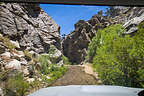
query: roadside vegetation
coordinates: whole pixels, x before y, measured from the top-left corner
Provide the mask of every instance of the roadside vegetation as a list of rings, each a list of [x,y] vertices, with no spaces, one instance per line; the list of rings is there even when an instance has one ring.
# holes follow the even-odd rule
[[[88,47],[88,54],[86,58],[86,60],[92,63],[93,65],[94,70],[98,72],[99,77],[103,83],[103,84],[110,85],[128,86],[131,87],[143,87],[144,89],[144,37],[144,22],[139,25],[138,32],[135,33],[134,36],[129,35],[125,35],[122,33],[126,31],[124,29],[121,25],[117,24],[117,25],[110,26],[102,30],[99,30],[96,35],[92,40]]]
[[[29,72],[29,76],[24,76],[24,75],[20,70],[10,69],[5,69],[0,71],[0,86],[2,86],[4,94],[4,96],[25,96],[30,93],[37,90],[38,89],[43,87],[47,87],[48,86],[54,82],[59,78],[64,75],[64,74],[67,70],[67,68],[65,65],[70,64],[68,59],[64,56],[62,55],[58,57],[55,57],[54,55],[56,51],[54,46],[51,46],[48,54],[43,54],[36,56],[32,56],[34,55],[30,54],[28,50],[24,50],[25,58],[28,62],[29,60],[29,69],[28,67]],[[5,45],[11,49],[16,48],[10,43],[9,42],[9,38],[8,40],[5,36],[4,38],[0,38],[0,39]],[[57,64],[59,59],[62,60],[63,60],[64,65],[60,65]],[[33,81],[28,81],[28,77],[31,80]]]

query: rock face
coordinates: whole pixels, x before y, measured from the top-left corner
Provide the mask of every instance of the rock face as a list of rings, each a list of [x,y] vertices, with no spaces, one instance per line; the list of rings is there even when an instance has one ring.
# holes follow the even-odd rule
[[[60,48],[60,35],[59,30],[60,32],[60,27],[54,22],[50,16],[49,16],[41,9],[39,4],[30,4],[22,3],[24,4],[10,3],[2,3],[0,6],[0,33],[4,35],[4,36],[8,36],[12,40],[18,42],[15,44],[19,43],[19,49],[24,50],[34,51],[37,53],[44,53],[48,52],[49,47],[51,44],[55,45],[59,50]],[[3,50],[2,48],[1,52],[1,54]]]
[[[56,54],[52,54],[53,59],[55,60],[57,65],[63,65],[62,62],[62,58],[60,38],[60,27],[54,22],[50,16],[49,16],[41,9],[39,4],[13,3],[0,3],[0,74],[4,74],[7,70],[9,71],[5,74],[7,79],[12,77],[16,75],[16,74],[20,72],[24,76],[24,80],[26,80],[30,83],[37,79],[33,79],[35,78],[39,78],[43,75],[38,73],[39,72],[37,71],[42,69],[42,65],[37,57],[43,54],[49,54],[50,52],[50,46],[54,46],[56,50]],[[0,85],[0,92],[0,96],[4,96],[2,95],[2,91],[1,89],[5,89],[5,87]],[[1,84],[5,85],[7,80],[0,80],[0,84]],[[53,62],[51,63],[50,59],[48,64],[53,64]],[[4,77],[1,78],[5,78],[5,75]],[[8,95],[11,96],[13,95]]]
[[[137,25],[139,25],[143,20],[144,22],[144,7],[142,8],[136,8],[136,6],[133,10],[135,11],[133,12],[132,12],[131,16],[135,15],[135,14],[137,15],[133,18],[127,21],[123,26],[127,31],[124,33],[129,34],[130,34],[137,31],[138,30]],[[136,12],[137,11],[137,13],[133,13]]]
[[[95,36],[98,29],[102,29],[110,25],[117,24],[123,24],[124,28],[128,31],[125,33],[131,33],[137,31],[137,27],[136,27],[140,22],[144,21],[144,7],[115,7],[115,9],[114,10],[110,10],[112,15],[102,16],[99,11],[98,14],[94,15],[90,20],[86,21],[82,20],[78,21],[75,25],[75,30],[72,32],[67,36],[63,38],[62,42],[63,54],[68,57],[71,62],[74,63],[82,63],[80,62],[84,61],[88,47],[89,42],[91,41],[94,36]],[[113,12],[116,12],[116,14],[113,14]]]

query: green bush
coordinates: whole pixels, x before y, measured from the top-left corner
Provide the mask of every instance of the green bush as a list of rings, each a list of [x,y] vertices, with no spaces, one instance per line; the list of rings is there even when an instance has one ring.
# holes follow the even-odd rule
[[[28,83],[24,81],[24,78],[22,74],[21,73],[17,73],[16,75],[9,78],[8,79],[6,82],[6,89],[5,87],[6,92],[6,96],[25,96],[28,88],[29,88],[29,84]]]
[[[98,31],[95,37],[93,37],[92,41],[89,43],[87,56],[86,57],[86,61],[91,62],[92,62],[93,59],[96,54],[97,49],[102,45],[104,38],[105,34],[106,35],[108,36],[105,38],[110,39],[113,37],[115,36],[113,35],[120,35],[120,32],[121,34],[124,30],[121,25],[117,24],[117,25],[112,26],[114,27],[108,27],[103,30],[98,30]]]
[[[7,37],[4,37],[0,36],[0,42],[3,42],[6,47],[11,50],[15,48],[17,47],[9,41],[11,40]]]
[[[48,53],[51,54],[55,54],[56,47],[54,45],[50,45],[50,47]]]
[[[62,55],[62,60],[63,60],[65,65],[71,65],[71,63],[70,63],[68,58],[66,56]]]
[[[144,44],[143,40],[144,32],[144,26],[143,28],[144,22],[139,28],[138,34],[137,32],[136,35],[132,37],[128,35],[123,36],[122,34],[124,31],[124,30],[121,25],[117,25],[111,26],[108,27],[103,30],[99,30],[96,37],[94,38],[89,46],[89,56],[91,56],[93,57],[89,59],[93,59],[93,64],[94,70],[98,72],[100,78],[104,84],[116,85],[125,86],[138,87],[142,87],[144,84],[142,81],[143,81],[144,75],[144,63],[143,65],[144,57]]]
[[[28,50],[24,50],[24,54],[26,58],[28,61],[32,59],[32,57],[33,59],[32,54],[30,54]]]
[[[39,56],[38,59],[38,60],[41,64],[41,68],[40,73],[45,74],[42,76],[42,80],[45,82],[50,83],[55,80],[62,76],[66,71],[66,67],[64,66],[58,66],[56,63],[58,58],[56,56],[56,58],[51,55],[55,54],[56,50],[55,46],[51,45],[53,46],[50,46],[50,48],[48,54],[44,54]],[[69,63],[68,59],[64,56],[60,57],[63,59],[65,64],[69,64]],[[48,75],[50,78],[47,78]]]
[[[48,61],[50,57],[48,56],[50,55],[41,55],[41,57],[40,55],[38,59],[41,64],[41,72],[46,75],[47,74],[49,73],[49,68],[48,70],[49,64],[49,62]]]

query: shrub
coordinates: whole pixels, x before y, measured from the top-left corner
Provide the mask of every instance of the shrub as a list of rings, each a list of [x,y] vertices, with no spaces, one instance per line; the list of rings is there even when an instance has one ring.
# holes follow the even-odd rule
[[[120,32],[121,34],[124,30],[121,25],[117,24],[117,25],[112,26],[114,27],[108,27],[103,30],[98,30],[98,31],[95,37],[93,37],[92,41],[89,43],[88,48],[88,52],[86,57],[86,61],[91,62],[92,62],[93,59],[96,54],[97,49],[102,45],[104,38],[105,35],[108,34],[106,38],[109,39],[113,37],[115,37],[113,36],[119,34],[120,36]],[[112,33],[109,32],[110,30],[111,32]]]
[[[24,50],[24,54],[27,60],[31,60],[33,58],[32,55],[33,54],[30,54],[28,50]]]
[[[16,75],[9,78],[8,79],[6,82],[6,89],[5,87],[6,91],[6,96],[8,95],[9,96],[25,96],[28,88],[29,88],[29,84],[28,83],[24,81],[24,78],[22,74],[21,73],[17,73]]]
[[[0,36],[0,41],[3,42],[6,47],[11,50],[15,48],[16,48],[16,46],[10,42],[9,38],[8,37],[4,37]]]
[[[55,54],[55,51],[56,49],[54,45],[50,45],[50,47],[48,53],[51,54]]]
[[[66,56],[62,55],[62,59],[64,62],[64,64],[69,65],[71,65],[71,63],[70,63],[68,58]]]
[[[143,72],[144,66],[143,62],[144,54],[144,44],[143,39],[144,33],[144,27],[140,27],[139,30],[140,28],[142,29],[138,31],[134,37],[130,37],[129,35],[122,36],[122,34],[120,33],[124,32],[124,30],[121,25],[116,25],[105,28],[104,30],[99,30],[97,34],[97,37],[99,38],[94,38],[91,43],[92,44],[93,42],[94,49],[89,49],[92,53],[94,57],[93,60],[93,65],[94,69],[98,72],[100,78],[103,82],[104,84],[117,85],[125,86],[138,87],[142,87],[144,83],[143,83],[139,81],[143,81],[144,75],[142,75],[144,71]]]
[[[48,56],[50,55],[41,55],[41,57],[40,55],[38,59],[41,64],[41,72],[46,75],[47,74],[49,73],[48,66],[49,68],[49,61],[48,61],[50,57]]]
[[[41,64],[41,68],[40,72],[45,75],[42,76],[42,80],[45,82],[50,83],[55,80],[62,76],[65,72],[66,71],[66,67],[64,66],[58,66],[56,63],[56,62],[58,58],[56,56],[56,58],[51,55],[55,54],[56,50],[55,46],[51,45],[49,51],[49,53],[47,54],[40,55],[38,58],[38,60]],[[68,59],[64,56],[62,56],[62,58],[64,61],[64,63],[68,64],[69,63]],[[50,76],[50,78],[47,78],[47,76]]]

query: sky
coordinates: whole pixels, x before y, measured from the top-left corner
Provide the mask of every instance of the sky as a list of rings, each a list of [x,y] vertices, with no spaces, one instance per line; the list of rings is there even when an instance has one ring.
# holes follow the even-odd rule
[[[76,24],[79,20],[83,20],[87,21],[88,20],[99,11],[102,10],[105,12],[107,10],[105,9],[109,7],[105,6],[96,6],[80,5],[66,5],[50,4],[42,4],[40,5],[43,10],[50,16],[51,16],[54,21],[61,27],[60,32],[61,36],[63,34],[69,35],[68,34],[74,30],[74,24]]]

